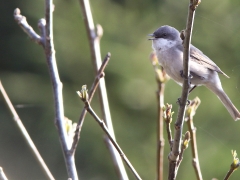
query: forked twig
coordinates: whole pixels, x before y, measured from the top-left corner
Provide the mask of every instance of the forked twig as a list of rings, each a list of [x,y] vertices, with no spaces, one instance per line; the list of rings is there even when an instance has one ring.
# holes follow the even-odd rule
[[[130,169],[134,175],[136,179],[141,180],[141,178],[136,171],[124,153],[120,147],[112,136],[104,121],[100,119],[91,107],[88,100],[89,97],[87,92],[86,85],[84,85],[81,91],[82,92],[77,92],[82,101],[84,102],[86,110],[87,110],[97,122],[100,126],[104,132],[105,132],[112,144],[115,148],[119,154],[120,156],[126,164]]]
[[[42,38],[42,37],[38,35],[28,23],[26,19],[26,17],[21,15],[21,12],[19,8],[16,8],[14,11],[14,18],[15,20],[22,29],[30,38],[32,40],[38,44],[43,45]]]
[[[4,100],[13,117],[14,122],[16,123],[23,136],[38,162],[46,175],[50,180],[54,180],[54,178],[47,166],[42,158],[35,145],[28,133],[22,122],[17,113],[8,96],[0,80],[0,90]]]
[[[104,77],[104,72],[105,68],[108,63],[110,59],[111,54],[109,53],[108,53],[105,58],[96,76],[89,93],[89,101],[90,103],[96,90],[99,84],[100,79],[103,77]],[[80,136],[81,129],[86,115],[87,111],[84,107],[83,109],[80,116],[76,129],[75,133],[71,150],[71,153],[74,154],[76,150],[77,146]]]

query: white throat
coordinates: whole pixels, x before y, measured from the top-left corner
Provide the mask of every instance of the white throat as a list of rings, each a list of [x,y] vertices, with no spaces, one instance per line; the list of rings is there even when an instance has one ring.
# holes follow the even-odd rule
[[[152,48],[157,52],[161,51],[165,51],[171,48],[176,45],[177,41],[169,40],[161,38],[156,39],[152,40]]]

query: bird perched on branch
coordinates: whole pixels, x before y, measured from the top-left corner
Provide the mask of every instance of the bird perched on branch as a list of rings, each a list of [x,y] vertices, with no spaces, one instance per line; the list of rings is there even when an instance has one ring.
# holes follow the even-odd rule
[[[190,45],[190,59],[189,63],[190,71],[190,77],[191,87],[190,92],[197,86],[204,85],[214,93],[219,98],[230,114],[234,120],[240,120],[240,114],[236,107],[233,104],[223,89],[218,74],[222,74],[228,78],[229,78],[212,60],[205,55],[198,49],[192,45]],[[165,25],[157,29],[153,34],[148,35],[152,37],[148,39],[152,41],[152,46],[157,56],[159,62],[169,76],[175,81],[182,86],[184,80],[183,75],[183,46],[179,31],[172,27],[167,25]]]

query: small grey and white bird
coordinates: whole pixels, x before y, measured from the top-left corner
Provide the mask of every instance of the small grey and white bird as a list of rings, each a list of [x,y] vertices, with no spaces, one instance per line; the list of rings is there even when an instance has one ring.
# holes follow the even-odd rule
[[[214,62],[205,55],[198,49],[192,45],[190,47],[190,60],[189,64],[190,68],[191,86],[192,89],[197,86],[204,85],[214,93],[219,98],[230,114],[234,120],[240,120],[240,114],[236,107],[233,104],[223,89],[219,78],[218,73],[228,77]],[[153,37],[148,40],[152,40],[152,46],[157,56],[159,62],[169,76],[175,81],[182,86],[184,80],[182,76],[183,68],[183,49],[182,40],[180,37],[180,32],[174,28],[170,26],[165,25],[157,29],[153,34],[149,34],[149,36]]]

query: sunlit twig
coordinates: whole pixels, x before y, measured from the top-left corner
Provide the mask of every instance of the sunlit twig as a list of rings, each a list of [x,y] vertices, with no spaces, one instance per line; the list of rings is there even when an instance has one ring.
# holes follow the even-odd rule
[[[200,168],[199,160],[198,155],[197,146],[196,131],[196,127],[194,127],[193,120],[193,116],[195,115],[196,111],[196,110],[200,104],[201,101],[200,100],[197,96],[193,101],[192,100],[186,111],[186,120],[191,137],[191,146],[193,159],[192,162],[196,175],[198,180],[203,180]]]
[[[99,84],[100,79],[103,77],[104,77],[104,72],[105,68],[108,63],[110,59],[110,53],[108,53],[105,58],[96,76],[89,93],[89,101],[90,103],[96,90]],[[79,141],[81,129],[87,112],[85,108],[83,108],[83,109],[80,116],[76,129],[72,146],[71,151],[72,154],[74,154],[75,150],[76,150],[78,141]]]
[[[81,100],[84,102],[85,106],[86,109],[97,122],[100,126],[104,132],[105,132],[112,144],[115,148],[119,154],[120,156],[129,168],[134,175],[136,179],[141,180],[141,178],[136,171],[124,153],[120,147],[112,136],[109,130],[104,121],[100,119],[91,107],[88,100],[89,99],[89,95],[88,95],[86,86],[85,84],[82,88],[82,90],[77,92]]]

